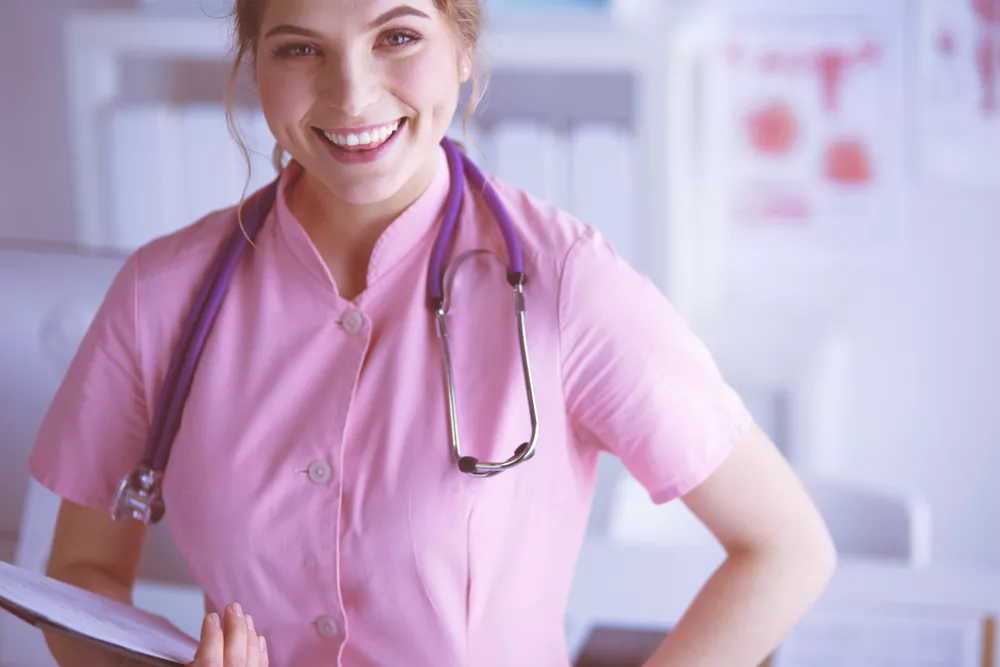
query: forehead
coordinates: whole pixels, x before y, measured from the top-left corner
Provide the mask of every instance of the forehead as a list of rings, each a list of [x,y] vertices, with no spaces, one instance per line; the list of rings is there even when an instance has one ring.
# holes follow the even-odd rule
[[[264,13],[261,19],[262,32],[278,24],[292,24],[318,32],[330,33],[339,32],[354,32],[369,29],[376,20],[392,13],[407,19],[407,8],[425,15],[436,22],[444,19],[437,9],[433,0],[269,0],[265,5]],[[412,21],[417,17],[409,16]],[[427,22],[422,17],[420,21]]]

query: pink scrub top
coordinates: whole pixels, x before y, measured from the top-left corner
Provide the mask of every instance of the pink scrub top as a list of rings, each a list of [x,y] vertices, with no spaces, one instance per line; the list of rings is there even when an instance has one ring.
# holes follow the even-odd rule
[[[204,350],[165,474],[164,495],[171,534],[214,610],[238,600],[267,637],[273,665],[551,667],[568,665],[563,615],[588,518],[599,451],[617,455],[658,504],[689,492],[719,466],[752,421],[741,400],[723,380],[708,352],[652,282],[629,267],[597,232],[565,213],[503,183],[494,183],[520,234],[526,268],[527,330],[541,427],[535,458],[492,479],[475,479],[458,471],[451,450],[441,347],[426,299],[428,261],[449,184],[444,151],[427,192],[384,231],[371,256],[365,291],[351,302],[341,299],[321,257],[287,207],[286,192],[302,169],[293,162],[283,172],[276,204],[239,267]],[[29,464],[32,475],[65,499],[107,512],[118,482],[141,459],[156,400],[188,309],[212,257],[235,224],[233,211],[224,209],[132,253],[111,286],[45,417]],[[531,435],[510,286],[505,281],[505,245],[484,202],[467,187],[453,248],[448,310],[463,452],[487,461],[504,460]]]

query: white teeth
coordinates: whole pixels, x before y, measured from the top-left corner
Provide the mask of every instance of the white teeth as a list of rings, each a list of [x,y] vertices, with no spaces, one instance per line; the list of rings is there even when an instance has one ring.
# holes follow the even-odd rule
[[[359,134],[348,134],[346,135],[324,132],[326,138],[336,145],[352,147],[381,143],[388,139],[399,127],[400,122],[396,121],[392,123],[373,130],[362,132]]]

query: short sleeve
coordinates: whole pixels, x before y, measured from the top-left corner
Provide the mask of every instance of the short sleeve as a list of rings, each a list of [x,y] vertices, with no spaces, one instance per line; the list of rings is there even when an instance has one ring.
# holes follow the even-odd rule
[[[137,332],[137,277],[139,257],[137,252],[130,257],[116,275],[84,336],[43,419],[28,462],[30,473],[43,485],[63,498],[99,510],[108,511],[121,478],[137,465],[143,453],[149,422],[138,359]]]
[[[724,380],[711,355],[677,311],[649,279],[628,266],[599,234],[590,229],[575,242],[567,256],[560,287],[559,309],[564,388],[570,420],[578,438],[589,441],[617,456],[656,503],[663,503],[688,493],[710,475],[723,461],[753,420],[739,396]]]

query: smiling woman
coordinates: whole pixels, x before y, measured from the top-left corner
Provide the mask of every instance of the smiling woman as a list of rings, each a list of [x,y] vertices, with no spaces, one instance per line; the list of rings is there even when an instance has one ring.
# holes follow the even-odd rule
[[[251,69],[270,130],[291,159],[274,182],[240,203],[142,247],[129,258],[109,289],[39,430],[30,465],[33,476],[63,498],[49,562],[50,576],[129,602],[149,520],[168,511],[173,538],[206,596],[207,611],[194,667],[310,666],[568,667],[564,614],[602,451],[617,455],[658,504],[681,498],[723,543],[729,556],[647,666],[757,665],[826,584],[834,561],[829,535],[798,482],[676,310],[591,227],[497,179],[486,179],[445,140],[464,83],[473,80],[481,17],[477,0],[235,0],[236,66]],[[119,661],[59,636],[46,638],[61,666],[119,667]],[[148,444],[166,440],[170,466],[135,469]],[[187,317],[213,310],[210,328],[192,335]],[[175,349],[196,360],[198,368],[172,362]],[[510,319],[512,287],[517,327]]]
[[[397,213],[426,186],[434,166],[432,149],[451,122],[456,109],[460,85],[472,77],[474,86],[469,117],[479,96],[474,54],[482,19],[477,1],[459,0],[417,3],[428,6],[397,5],[370,17],[340,10],[339,3],[298,1],[264,3],[239,0],[235,12],[238,38],[237,67],[248,65],[252,68],[264,111],[278,144],[306,169],[307,181],[314,178],[342,201],[360,204],[396,199],[388,216]],[[398,144],[391,161],[379,159]],[[367,165],[366,169],[344,168],[339,165]],[[304,187],[311,192],[320,183]],[[373,142],[372,129],[380,132]],[[455,77],[441,76],[451,70]]]
[[[363,257],[388,225],[426,189],[436,166],[435,147],[455,116],[461,84],[472,79],[473,91],[466,117],[470,117],[479,98],[479,80],[474,57],[483,18],[477,0],[422,0],[411,4],[367,3],[364,11],[344,11],[343,3],[302,0],[279,2],[237,0],[234,11],[237,47],[232,81],[240,67],[251,67],[266,120],[281,150],[304,168],[288,204],[318,247],[338,246],[340,269],[327,262],[347,295],[363,290],[363,266],[344,267],[346,255]]]

